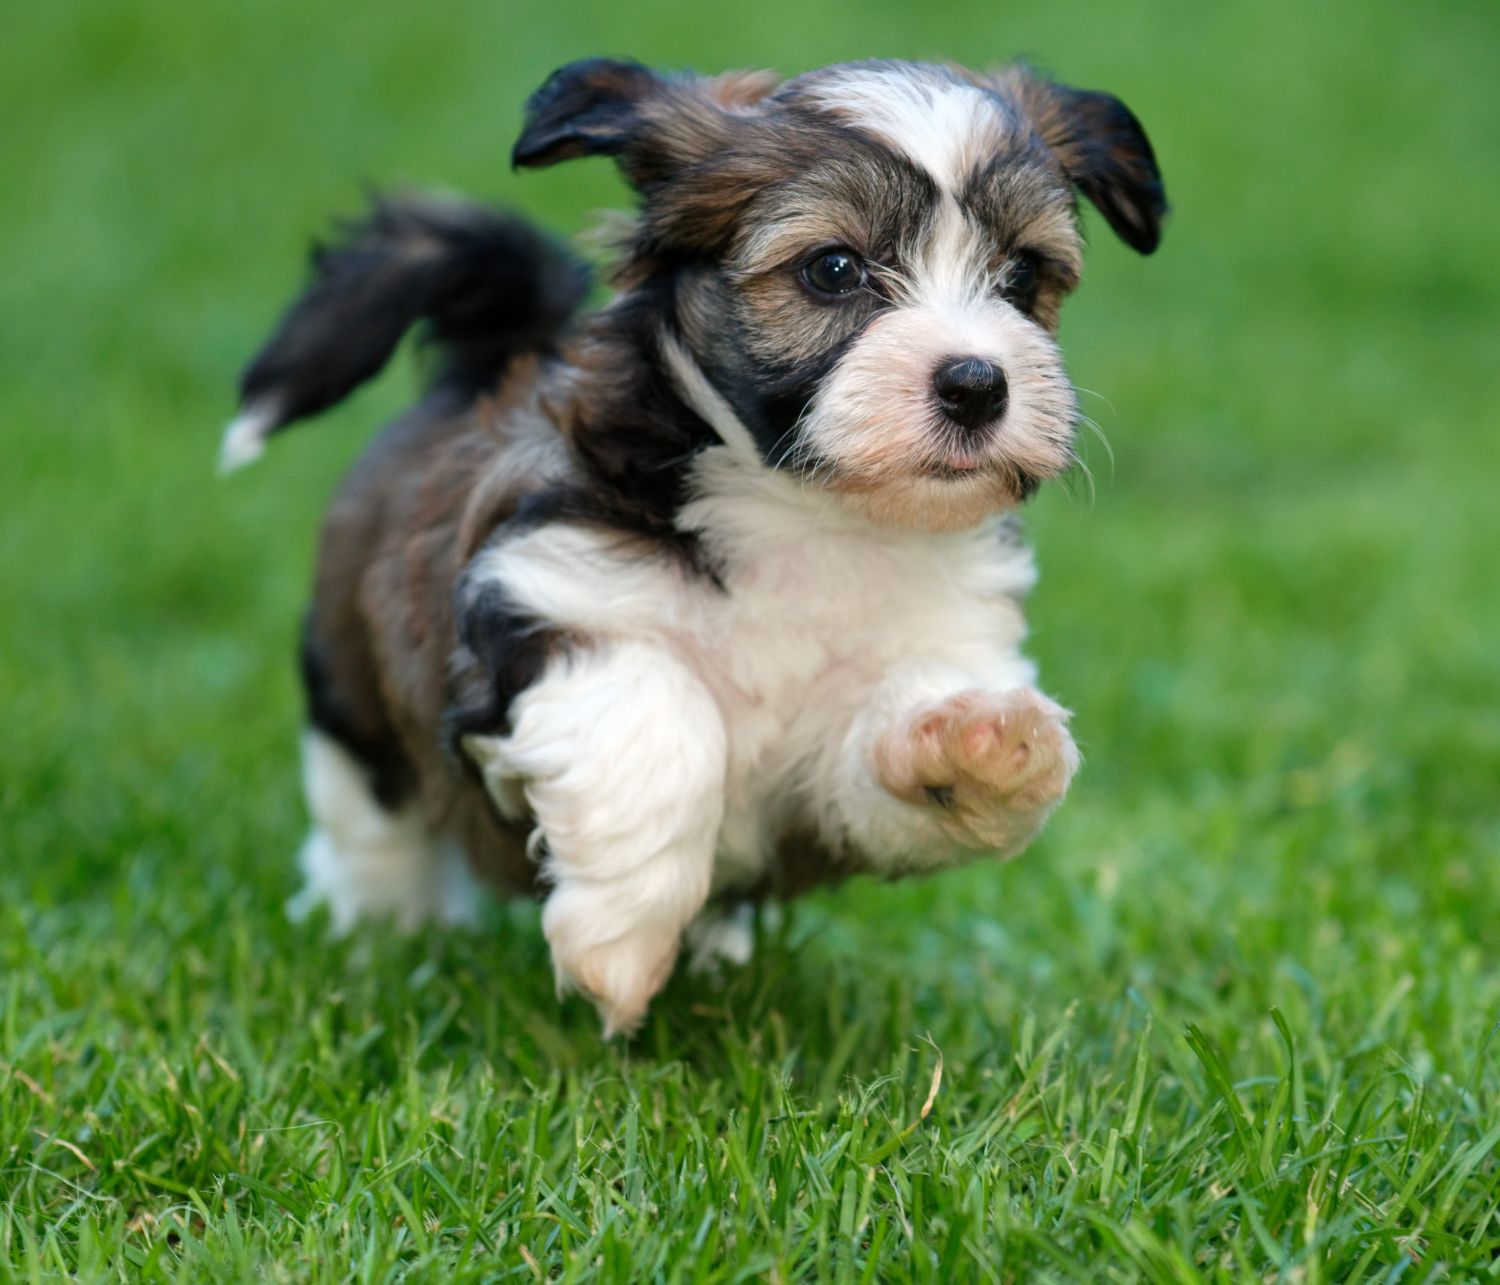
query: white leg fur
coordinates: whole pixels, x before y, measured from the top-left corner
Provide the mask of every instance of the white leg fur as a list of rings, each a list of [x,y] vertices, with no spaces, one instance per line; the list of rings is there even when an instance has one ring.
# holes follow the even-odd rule
[[[722,718],[707,690],[687,668],[660,648],[633,641],[605,641],[562,658],[514,703],[512,736],[477,739],[469,748],[498,802],[509,804],[513,778],[522,782],[553,887],[542,914],[560,989],[577,987],[597,1005],[607,1035],[634,1029],[675,963],[683,930],[706,902],[724,801],[726,738]]]
[[[310,729],[303,738],[304,787],[315,825],[298,858],[306,884],[288,906],[289,915],[298,920],[326,904],[335,934],[344,936],[362,919],[391,918],[402,931],[412,931],[430,921],[453,925],[473,925],[482,897],[461,853],[454,846],[433,840],[413,808],[391,813],[376,803],[360,765],[334,741]]]
[[[754,907],[747,901],[729,909],[704,913],[694,920],[687,929],[685,939],[689,950],[688,967],[694,974],[715,973],[724,965],[739,967],[749,963],[754,951]]]

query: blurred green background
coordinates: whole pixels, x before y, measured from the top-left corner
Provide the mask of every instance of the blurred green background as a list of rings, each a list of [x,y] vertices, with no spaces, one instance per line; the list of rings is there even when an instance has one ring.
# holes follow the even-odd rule
[[[1493,1249],[1496,1058],[1483,1042],[1500,1009],[1500,501],[1500,217],[1500,10],[1490,3],[1018,3],[503,4],[64,3],[9,7],[0,25],[0,1155],[0,1262],[103,1275],[229,1262],[310,1277],[363,1252],[380,1272],[459,1270],[465,1226],[484,1225],[505,1270],[611,1275],[650,1252],[658,1275],[954,1272],[1037,1279],[1094,1261],[1121,1275],[1300,1270],[1335,1278],[1393,1261],[1487,1264]],[[434,184],[519,205],[573,233],[625,193],[604,161],[518,177],[505,164],[524,98],[556,64],[598,52],[699,69],[808,66],[871,54],[990,63],[1023,53],[1067,81],[1123,96],[1152,136],[1175,210],[1158,255],[1137,259],[1093,216],[1085,286],[1065,310],[1062,339],[1087,409],[1113,447],[1088,451],[1096,486],[1052,487],[1029,511],[1043,576],[1031,610],[1045,687],[1074,709],[1087,768],[1044,840],[1017,865],[814,897],[726,988],[677,980],[635,1050],[602,1047],[580,1006],[555,1007],[533,913],[506,908],[485,940],[330,944],[281,920],[300,832],[292,649],[323,501],[376,422],[413,393],[410,363],[226,483],[212,469],[237,372],[299,282],[305,244],[374,183]],[[370,1153],[371,1121],[451,1186],[458,1216],[425,1238],[404,1231],[422,1174],[329,1195]],[[694,1129],[706,1168],[788,1196],[774,1219],[732,1194],[652,1219],[612,1202],[677,1192]],[[931,1035],[949,1077],[930,1122],[876,1162],[846,1145],[850,1129],[916,1119],[932,1062]],[[788,1171],[773,1181],[773,1118],[798,1121]],[[911,1216],[912,1184],[930,1181],[937,1231]],[[629,1157],[569,1141],[636,1130]],[[1271,1010],[1284,1015],[1301,1070],[1292,1078]],[[523,1104],[546,1115],[502,1145]],[[452,1159],[495,1145],[483,1176]]]

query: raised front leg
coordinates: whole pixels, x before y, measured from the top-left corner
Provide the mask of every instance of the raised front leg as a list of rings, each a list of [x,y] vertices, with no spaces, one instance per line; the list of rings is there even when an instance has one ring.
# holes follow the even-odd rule
[[[465,748],[480,766],[492,795],[501,809],[515,809],[518,786],[535,824],[546,876],[552,884],[542,919],[560,989],[577,988],[595,1002],[607,1035],[634,1030],[676,961],[683,930],[706,902],[723,803],[727,741],[719,712],[699,680],[670,655],[648,644],[600,642],[560,656],[512,705],[512,735],[505,737],[466,736]]]
[[[991,688],[977,686],[973,674],[930,665],[891,675],[854,721],[841,752],[837,800],[832,811],[846,841],[875,869],[923,868],[949,864],[980,851],[1013,857],[1033,839],[1064,795],[1081,759],[1067,728],[1068,712],[1028,684]],[[1029,673],[1018,666],[1016,677],[1029,680]]]
[[[1068,712],[1033,688],[998,693],[975,689],[961,692],[890,727],[875,739],[871,757],[876,778],[887,792],[911,805],[927,809],[944,832],[961,846],[1013,856],[1033,838],[1064,795],[1079,764],[1079,754],[1067,728]]]

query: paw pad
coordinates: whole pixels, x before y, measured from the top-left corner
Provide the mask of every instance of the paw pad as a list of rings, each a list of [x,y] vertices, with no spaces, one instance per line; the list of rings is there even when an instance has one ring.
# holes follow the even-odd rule
[[[1065,793],[1079,763],[1079,754],[1067,729],[1067,711],[1032,689],[1002,693],[975,691],[960,692],[887,734],[875,747],[875,768],[882,785],[899,799],[935,810],[948,832],[967,846],[1016,851],[1032,836]]]

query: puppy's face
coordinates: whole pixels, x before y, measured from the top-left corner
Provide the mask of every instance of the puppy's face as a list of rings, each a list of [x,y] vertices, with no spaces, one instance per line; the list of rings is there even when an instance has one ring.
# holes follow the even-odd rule
[[[983,78],[949,68],[899,63],[850,64],[810,73],[778,87],[761,75],[665,80],[633,64],[594,62],[567,67],[538,92],[515,158],[533,165],[593,152],[613,153],[644,199],[624,283],[660,285],[664,319],[750,432],[767,466],[792,470],[879,523],[930,530],[963,528],[1025,497],[1072,462],[1075,398],[1053,339],[1060,304],[1082,270],[1074,190],[1088,194],[1125,239],[1144,252],[1155,247],[1164,202],[1151,150],[1133,117],[1116,99],[1061,88],[1015,68]]]

